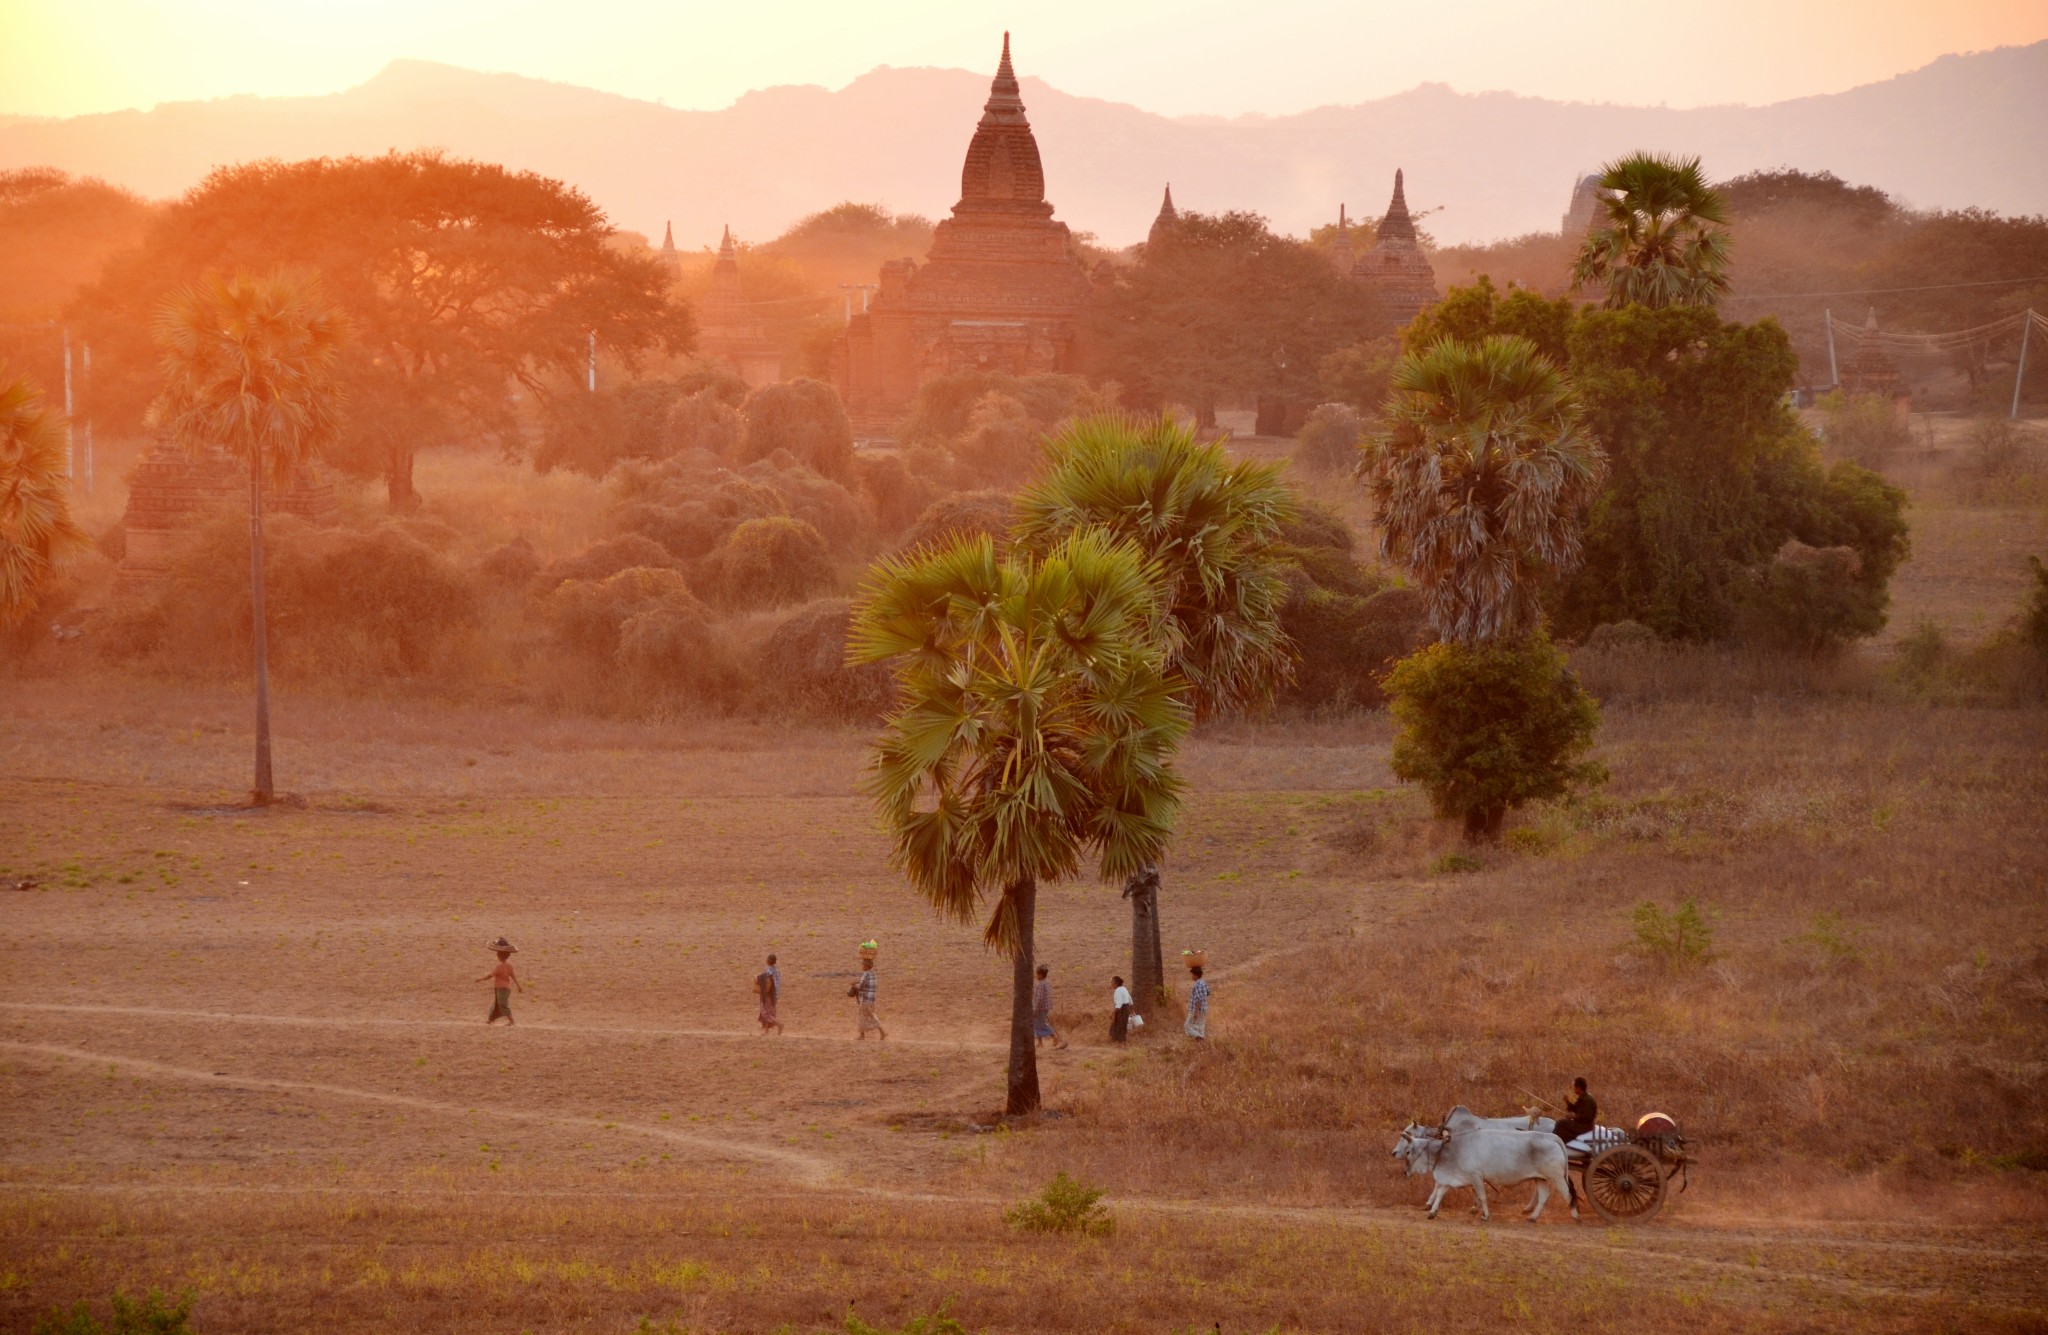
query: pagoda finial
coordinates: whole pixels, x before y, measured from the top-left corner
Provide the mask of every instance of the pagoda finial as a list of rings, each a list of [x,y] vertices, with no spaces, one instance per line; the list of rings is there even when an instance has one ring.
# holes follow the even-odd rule
[[[1156,243],[1179,222],[1178,214],[1172,199],[1170,182],[1165,188],[1161,206],[1148,233],[1148,243]]]
[[[730,258],[734,256],[735,252],[734,242],[731,236],[729,224],[725,224],[719,251],[720,258]]]
[[[1340,202],[1339,226],[1340,234],[1344,232],[1348,226],[1346,215],[1346,208],[1344,203]]]
[[[1001,58],[985,108],[983,124],[1011,122],[1022,122],[1025,108],[1021,98],[1021,90],[1013,68],[1010,50],[1009,34],[1005,31]]]
[[[673,254],[676,248],[673,240],[672,221],[665,221],[664,241],[661,248],[664,253]]]
[[[1392,198],[1389,209],[1389,215],[1399,214],[1405,217],[1408,213],[1408,207],[1405,198],[1403,171],[1397,168]]]
[[[1377,230],[1378,243],[1415,246],[1417,238],[1405,197],[1403,173],[1397,168],[1392,195],[1388,209]]]

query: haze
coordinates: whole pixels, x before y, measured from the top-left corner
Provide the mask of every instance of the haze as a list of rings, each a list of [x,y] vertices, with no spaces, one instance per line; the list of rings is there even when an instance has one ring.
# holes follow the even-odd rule
[[[1790,6],[1762,0],[1726,0],[1704,23],[1691,7],[1644,8],[1611,0],[1552,5],[1476,0],[1455,6],[1350,4],[1311,0],[1255,5],[1142,1],[1110,7],[1060,0],[1025,7],[910,0],[861,7],[816,2],[722,6],[605,0],[571,6],[474,0],[362,0],[314,5],[261,0],[87,0],[63,5],[0,2],[0,114],[71,115],[241,94],[310,95],[360,84],[395,57],[421,58],[578,84],[687,108],[721,108],[751,89],[795,83],[839,87],[878,65],[986,68],[991,32],[1006,26],[1030,32],[1020,58],[1044,81],[1079,95],[1113,99],[1167,115],[1283,113],[1380,97],[1432,80],[1466,91],[1503,90],[1559,99],[1677,106],[1759,104],[1853,87],[1920,66],[1941,55],[2048,37],[2048,7],[2022,0],[1817,0]]]

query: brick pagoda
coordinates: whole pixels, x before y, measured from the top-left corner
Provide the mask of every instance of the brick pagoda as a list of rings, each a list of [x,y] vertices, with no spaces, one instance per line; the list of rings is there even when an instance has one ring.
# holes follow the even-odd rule
[[[1077,369],[1079,328],[1091,285],[1065,224],[1053,220],[1038,149],[1021,98],[1005,33],[1002,59],[963,165],[960,200],[936,229],[930,253],[922,267],[905,258],[882,266],[879,289],[865,313],[853,317],[834,350],[833,376],[859,435],[887,435],[902,418],[919,386],[929,379],[970,369],[1023,375]]]
[[[728,226],[724,230],[708,289],[697,305],[698,351],[703,358],[726,365],[751,387],[774,383],[783,378],[783,352],[756,317],[746,299],[740,275],[735,246]]]
[[[160,434],[131,475],[129,496],[123,518],[124,554],[119,570],[123,579],[152,579],[166,574],[182,545],[203,525],[223,512],[248,513],[249,475],[247,465],[217,448],[200,453],[185,452]],[[310,467],[295,469],[290,484],[280,487],[266,478],[266,513],[288,513],[315,523],[331,519],[335,506],[334,487],[318,477]]]
[[[1846,394],[1879,396],[1897,401],[1907,398],[1908,392],[1900,373],[1885,351],[1880,336],[1874,308],[1870,308],[1861,335],[1841,371],[1841,388]]]
[[[1404,325],[1438,298],[1433,269],[1423,253],[1406,203],[1402,171],[1397,169],[1389,210],[1378,226],[1375,244],[1354,265],[1354,276],[1375,288],[1384,307],[1397,323]]]

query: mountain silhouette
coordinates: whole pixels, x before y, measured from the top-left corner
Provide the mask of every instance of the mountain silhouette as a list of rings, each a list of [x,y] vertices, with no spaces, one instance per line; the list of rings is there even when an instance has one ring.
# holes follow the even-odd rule
[[[1439,242],[1455,243],[1557,229],[1574,180],[1607,159],[1638,148],[1700,155],[1715,178],[1780,167],[1827,170],[1921,208],[1979,206],[2009,213],[2048,213],[2048,41],[1951,57],[1880,83],[1761,107],[1655,108],[1561,102],[1502,93],[1465,94],[1436,83],[1377,100],[1283,116],[1169,118],[1117,103],[1065,94],[1027,76],[1022,84],[1059,218],[1115,247],[1142,239],[1167,180],[1185,209],[1251,209],[1294,233],[1334,219],[1340,201],[1365,218],[1384,209],[1395,168],[1405,168],[1409,200]],[[956,198],[961,157],[987,94],[989,72],[880,67],[838,90],[792,85],[751,92],[721,111],[680,110],[579,87],[418,61],[396,61],[364,84],[333,95],[293,98],[243,96],[64,119],[0,117],[0,168],[47,164],[165,198],[195,185],[212,167],[263,157],[298,158],[432,147],[554,176],[585,190],[620,226],[658,237],[667,219],[684,248],[713,245],[726,222],[745,240],[766,240],[803,215],[847,198],[940,217]]]

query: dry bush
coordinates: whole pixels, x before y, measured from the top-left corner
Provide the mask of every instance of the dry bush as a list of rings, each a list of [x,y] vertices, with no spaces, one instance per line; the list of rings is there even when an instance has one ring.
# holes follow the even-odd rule
[[[1020,400],[992,390],[977,401],[969,415],[966,430],[951,443],[951,453],[963,472],[983,486],[1014,487],[1031,472],[1038,459],[1040,429]]]
[[[836,554],[850,554],[859,550],[870,527],[868,515],[857,497],[843,485],[801,464],[778,467],[768,459],[751,464],[743,474],[745,480],[766,488],[780,499],[780,512],[810,525]]]
[[[802,713],[862,721],[878,719],[895,698],[892,677],[884,664],[850,666],[847,662],[847,634],[851,619],[851,604],[845,599],[827,599],[794,610],[771,631],[757,655],[755,676],[763,692],[777,703]]]
[[[620,507],[613,520],[623,533],[640,535],[660,545],[669,555],[684,560],[693,560],[706,555],[718,545],[735,525],[734,520],[716,515],[702,502],[688,501],[676,506],[638,500]]]
[[[669,568],[635,566],[599,579],[573,579],[553,590],[543,602],[543,614],[563,647],[600,662],[610,662],[619,655],[623,630],[629,621],[652,612],[702,620],[706,612],[679,571]]]
[[[935,450],[914,450],[907,453],[864,455],[855,460],[855,476],[878,528],[886,535],[899,535],[911,526],[947,487],[951,461]]]
[[[538,575],[542,566],[541,558],[533,545],[524,535],[519,535],[484,555],[476,564],[477,575],[487,587],[502,590],[521,590]]]
[[[837,478],[847,476],[853,460],[852,430],[834,388],[819,381],[802,378],[761,387],[749,395],[742,410],[746,422],[738,456],[749,463],[783,451],[822,476]]]
[[[678,707],[726,706],[734,697],[742,680],[727,636],[709,621],[701,606],[691,607],[668,599],[660,606],[629,616],[618,628],[617,662],[625,669],[630,688],[641,709],[664,713]]]
[[[1820,406],[1824,422],[1824,438],[1831,454],[1882,472],[1894,457],[1912,445],[1911,429],[1898,407],[1887,397],[1862,394],[1846,395],[1838,391],[1823,397]]]
[[[701,450],[720,457],[736,458],[746,424],[735,406],[715,389],[707,388],[676,401],[669,410],[664,427],[668,448],[673,454]]]
[[[1957,499],[1968,506],[2038,504],[2048,496],[2048,458],[2035,429],[2002,416],[1975,418],[1949,471],[1949,487]]]
[[[574,555],[552,563],[543,569],[539,578],[543,589],[547,591],[570,581],[601,581],[623,571],[639,568],[655,568],[680,569],[680,562],[660,544],[636,532],[595,542]]]
[[[1880,677],[1865,661],[1849,655],[1819,655],[1779,649],[1689,644],[1683,642],[1610,638],[1597,643],[1593,637],[1569,653],[1571,664],[1587,691],[1603,704],[1639,705],[1693,702],[1704,704],[1735,703],[1759,698],[1868,697],[1876,692]]]
[[[705,588],[722,606],[737,609],[777,606],[804,600],[831,586],[836,579],[827,545],[812,525],[787,516],[752,519],[740,524],[698,569]]]
[[[1357,410],[1347,403],[1324,403],[1310,412],[1297,435],[1297,443],[1291,456],[1299,470],[1313,476],[1347,474],[1359,461],[1358,449],[1363,438],[1363,423]]]
[[[903,536],[899,545],[904,552],[935,548],[961,537],[989,536],[995,539],[999,551],[1007,547],[1009,531],[1014,520],[1014,501],[1008,494],[996,491],[971,491],[947,496],[932,504]]]

